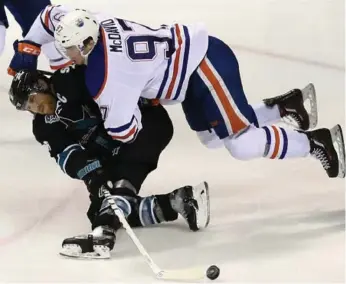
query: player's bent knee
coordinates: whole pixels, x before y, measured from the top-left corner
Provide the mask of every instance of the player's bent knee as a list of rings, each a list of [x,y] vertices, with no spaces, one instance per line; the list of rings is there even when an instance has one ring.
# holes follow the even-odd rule
[[[206,147],[210,149],[212,149],[219,148],[223,146],[223,143],[216,134],[214,130],[210,131],[206,130],[207,131],[200,131],[196,132],[197,135],[201,143]]]
[[[224,140],[224,144],[226,148],[232,156],[233,157],[236,159],[241,160],[248,160],[253,158],[250,152],[247,151],[247,147],[241,143],[241,139],[235,138],[227,138]]]
[[[262,157],[265,149],[265,134],[263,130],[258,128],[253,127],[249,129],[245,132],[240,135],[230,138],[230,137],[223,140],[225,146],[230,153],[233,157],[239,160],[249,160]]]

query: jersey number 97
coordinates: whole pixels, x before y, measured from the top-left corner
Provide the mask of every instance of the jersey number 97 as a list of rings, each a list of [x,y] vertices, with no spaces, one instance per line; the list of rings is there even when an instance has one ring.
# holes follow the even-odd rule
[[[165,53],[165,58],[168,59],[173,52],[173,46],[172,39],[165,37],[160,37],[152,35],[130,35],[126,40],[127,49],[127,53],[130,59],[134,61],[140,61],[153,60],[157,55],[157,44],[166,44]],[[125,31],[133,31],[133,28],[128,25],[124,20],[117,19],[121,27]],[[157,31],[146,26],[140,25],[151,31]],[[140,24],[135,23],[139,26]]]

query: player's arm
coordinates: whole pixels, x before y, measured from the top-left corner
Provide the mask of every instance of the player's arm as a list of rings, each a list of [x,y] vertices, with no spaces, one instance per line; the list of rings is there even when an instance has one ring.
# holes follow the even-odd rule
[[[25,40],[31,41],[41,45],[54,41],[54,32],[56,27],[60,21],[61,17],[65,15],[70,10],[64,6],[56,5],[47,5],[41,12],[37,17],[24,39]]]
[[[24,39],[20,41],[16,40],[13,45],[14,51],[15,53],[11,61],[8,70],[9,75],[13,75],[17,72],[22,69],[33,70],[37,70],[37,63],[38,57],[41,52],[41,45],[54,41],[54,32],[55,28],[63,15],[69,11],[66,7],[60,6],[50,5],[43,9],[37,17]]]
[[[82,146],[67,131],[64,124],[55,116],[45,116],[45,119],[41,116],[39,119],[35,118],[33,122],[33,132],[37,141],[40,143],[48,146],[51,157],[53,157],[63,172],[72,178],[82,180],[86,183],[88,191],[92,194],[96,195],[101,187],[106,186],[109,179],[109,173],[105,170],[99,157],[92,154],[89,150]]]
[[[135,63],[128,58],[126,54],[122,53],[114,53],[106,49],[102,50],[95,50],[88,58],[88,67],[86,68],[85,81],[90,94],[94,99],[100,108],[104,122],[104,126],[108,134],[114,140],[124,143],[128,143],[134,141],[142,127],[141,118],[141,112],[139,111],[138,104],[142,91],[150,78],[148,74],[148,70],[139,63]],[[149,73],[151,74],[152,70]]]
[[[96,100],[104,116],[104,125],[107,132],[113,139],[125,143],[134,141],[138,133],[142,129],[141,117],[141,113],[138,107],[138,103],[140,96],[140,91],[130,86],[119,83],[115,84],[111,84],[105,88],[97,98]]]
[[[91,173],[101,167],[101,162],[93,157],[90,156],[77,141],[71,138],[64,125],[60,122],[56,116],[47,116],[43,117],[41,116],[35,118],[33,122],[33,132],[37,141],[42,144],[48,146],[51,157],[53,157],[63,172],[75,179],[86,180]]]

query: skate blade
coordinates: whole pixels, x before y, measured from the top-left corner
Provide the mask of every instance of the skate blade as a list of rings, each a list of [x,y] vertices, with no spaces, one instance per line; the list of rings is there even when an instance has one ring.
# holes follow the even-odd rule
[[[304,104],[307,100],[309,102],[310,106],[310,111],[307,109],[309,116],[309,129],[312,129],[316,127],[318,122],[318,117],[317,104],[316,93],[314,85],[311,83],[310,82],[303,90],[302,88],[302,93]]]
[[[65,257],[73,258],[78,259],[108,259],[111,257],[109,248],[104,246],[101,246],[97,245],[93,246],[94,250],[95,251],[91,252],[82,253],[82,249],[77,245],[64,245],[59,254]]]
[[[210,204],[209,191],[209,187],[207,182],[203,182],[193,187],[193,198],[197,201],[198,205],[197,216],[197,227],[200,229],[206,228],[208,226],[210,219]]]
[[[342,129],[340,125],[336,125],[331,129],[330,130],[334,147],[338,155],[339,162],[339,166],[338,177],[341,178],[345,178],[345,148],[343,134]]]

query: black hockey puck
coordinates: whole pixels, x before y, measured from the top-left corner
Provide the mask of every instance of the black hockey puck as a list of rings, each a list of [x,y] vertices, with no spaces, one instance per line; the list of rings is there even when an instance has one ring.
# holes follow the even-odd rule
[[[206,272],[207,277],[211,280],[213,280],[217,279],[220,273],[220,269],[215,265],[213,265],[209,267]]]

